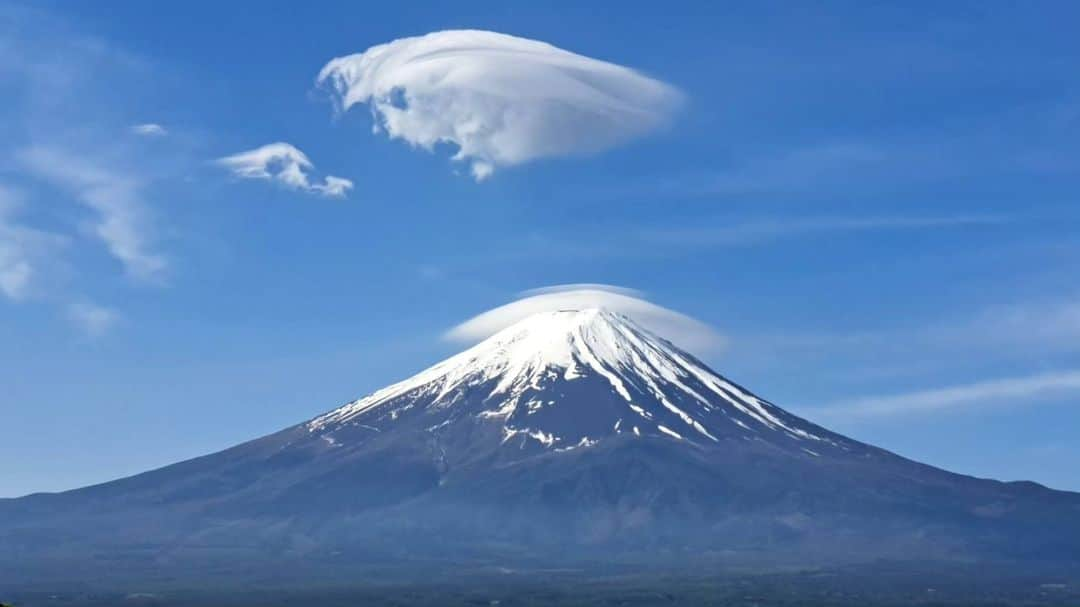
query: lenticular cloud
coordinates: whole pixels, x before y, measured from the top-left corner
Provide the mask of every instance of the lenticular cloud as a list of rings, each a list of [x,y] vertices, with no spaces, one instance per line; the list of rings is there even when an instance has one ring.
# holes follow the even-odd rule
[[[480,314],[450,329],[444,337],[453,341],[469,343],[481,340],[528,317],[538,313],[571,309],[603,308],[629,317],[648,330],[692,351],[714,351],[723,348],[724,338],[707,325],[693,318],[645,300],[640,291],[599,284],[569,284],[522,292],[520,299]]]
[[[481,181],[499,167],[521,164],[538,158],[598,152],[662,127],[680,102],[680,93],[670,86],[625,67],[579,55],[542,42],[487,31],[453,30],[400,39],[369,48],[365,52],[332,59],[319,74],[318,83],[329,88],[343,111],[359,103],[369,104],[376,121],[375,130],[431,151],[440,142],[457,146],[454,159],[468,163],[473,176]]]
[[[276,180],[292,188],[332,197],[343,197],[353,186],[352,181],[327,174],[322,183],[311,181],[309,173],[315,166],[302,151],[289,143],[279,142],[218,159],[218,163],[232,171],[234,175],[242,178]]]

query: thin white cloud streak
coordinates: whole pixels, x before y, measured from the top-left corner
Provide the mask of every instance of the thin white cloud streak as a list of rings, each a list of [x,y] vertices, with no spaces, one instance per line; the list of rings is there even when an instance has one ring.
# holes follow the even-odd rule
[[[6,226],[0,225],[0,256],[0,293],[12,300],[23,300],[28,294],[33,273],[33,268],[19,245],[9,242],[10,237],[9,230]]]
[[[955,356],[960,352],[977,353],[981,359],[991,358],[1030,357],[1032,353],[1055,353],[1080,351],[1080,296],[1062,296],[1054,298],[987,306],[956,315],[951,319],[918,326],[900,327],[842,333],[809,334],[790,331],[779,334],[750,334],[741,339],[771,357],[784,357],[801,354],[810,354],[816,357],[855,353],[861,357],[872,351],[876,357],[915,357],[922,360],[933,354]]]
[[[537,313],[569,309],[603,308],[626,315],[645,328],[663,338],[691,351],[712,351],[721,348],[725,342],[723,337],[706,324],[680,313],[644,300],[640,292],[625,288],[596,284],[573,284],[542,288],[522,293],[522,298],[478,315],[450,329],[444,336],[449,340],[467,343],[479,341],[517,322]]]
[[[838,403],[813,412],[831,417],[849,417],[868,418],[933,412],[1010,401],[1017,406],[1028,405],[1035,401],[1080,390],[1080,370],[992,380],[928,390],[881,396],[865,397]]]
[[[669,85],[622,66],[573,53],[546,43],[489,31],[451,30],[399,39],[372,47],[364,52],[332,59],[320,72],[316,83],[329,88],[342,112],[357,104],[369,104],[376,122],[374,129],[429,151],[446,142],[458,147],[453,159],[467,163],[475,180],[487,179],[497,168],[523,164],[540,158],[595,153],[655,131],[666,124],[681,103],[682,94]]]
[[[1019,345],[1040,347],[1046,350],[1080,350],[1080,295],[1066,298],[1031,301],[1017,304],[992,306],[977,314],[970,320],[953,327],[942,327],[931,331],[931,337],[939,342],[977,343],[983,346],[1012,347]]]
[[[251,179],[273,180],[293,189],[315,193],[330,197],[343,197],[354,186],[351,180],[329,175],[321,182],[312,182],[309,173],[314,169],[314,165],[304,153],[293,145],[281,141],[218,159],[217,163],[228,169],[237,177]]]
[[[1070,147],[1033,141],[1030,136],[1031,126],[1020,130],[1021,137],[1006,132],[994,133],[999,123],[928,139],[919,138],[848,140],[827,139],[806,144],[785,144],[780,147],[764,146],[746,148],[732,165],[709,170],[656,175],[629,176],[619,184],[588,192],[577,189],[566,196],[585,196],[592,200],[651,199],[669,197],[733,197],[782,196],[787,199],[793,196],[873,196],[933,187],[942,182],[977,185],[983,181],[978,176],[999,173],[1023,173],[1032,177],[1074,174],[1078,168]]]
[[[148,137],[163,137],[168,135],[168,130],[160,124],[152,123],[145,123],[143,124],[137,124],[130,127],[131,132],[137,135]]]
[[[36,146],[24,150],[18,155],[24,167],[36,176],[70,192],[76,200],[96,213],[97,219],[90,227],[90,231],[105,244],[112,256],[120,261],[129,275],[138,280],[150,282],[161,281],[168,264],[164,257],[151,251],[150,236],[151,229],[141,192],[143,185],[140,180],[127,173],[96,164],[83,154],[77,154],[55,147]]]
[[[761,157],[751,157],[733,171],[716,175],[703,184],[708,193],[721,194],[806,191],[818,188],[832,188],[856,181],[861,185],[869,180],[882,179],[897,170],[896,149],[881,144],[856,141],[831,141]]]
[[[948,230],[962,228],[987,228],[1011,223],[1013,219],[1007,216],[973,214],[950,216],[868,216],[778,217],[757,219],[709,217],[699,220],[699,224],[714,225],[718,227],[695,227],[686,225],[648,226],[610,224],[595,226],[589,231],[575,234],[531,233],[516,235],[512,240],[502,243],[503,254],[494,257],[479,249],[453,257],[440,257],[440,266],[456,266],[460,268],[480,269],[513,261],[537,260],[552,261],[575,261],[583,257],[598,259],[660,259],[683,255],[695,249],[751,247],[763,246],[790,240],[820,238],[835,234],[854,234],[902,231]]]
[[[87,336],[93,338],[101,337],[108,333],[119,321],[119,316],[114,310],[95,304],[86,302],[71,303],[67,308],[67,315],[70,322],[78,329]]]
[[[13,300],[21,300],[27,295],[33,271],[24,228],[16,223],[11,216],[18,204],[17,197],[13,192],[0,186],[0,293]]]
[[[48,235],[29,228],[17,222],[14,216],[21,204],[20,197],[12,190],[0,185],[0,293],[9,299],[16,301],[23,300],[29,295],[35,271],[34,264],[34,251],[36,242]]]
[[[838,217],[816,217],[763,219],[730,223],[716,227],[689,227],[652,229],[642,234],[641,239],[655,243],[687,247],[716,247],[749,246],[793,238],[833,233],[851,233],[955,228],[973,226],[988,226],[1009,223],[1009,218],[992,215],[961,215],[940,217],[926,216]]]
[[[54,265],[57,252],[69,241],[64,236],[32,227],[20,221],[18,215],[23,206],[21,196],[14,190],[0,185],[0,294],[13,301],[23,301],[37,294],[40,290],[39,284],[44,267]]]
[[[919,161],[918,170],[910,170],[896,158],[897,150],[881,142],[841,141],[825,141],[803,146],[785,146],[780,149],[745,149],[735,164],[721,168],[671,174],[629,176],[620,183],[583,193],[579,189],[573,195],[606,200],[677,197],[712,197],[774,195],[790,195],[811,192],[816,193],[843,191],[847,196],[884,183],[894,189],[897,175],[902,175],[908,185],[913,180],[923,180],[936,169],[923,158],[913,155],[911,159]]]

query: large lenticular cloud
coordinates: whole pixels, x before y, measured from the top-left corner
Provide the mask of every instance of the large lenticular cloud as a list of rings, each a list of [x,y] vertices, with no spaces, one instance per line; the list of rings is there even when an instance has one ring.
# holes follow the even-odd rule
[[[520,299],[480,314],[450,329],[446,334],[447,339],[466,343],[479,341],[536,313],[569,309],[603,308],[628,316],[640,325],[659,336],[693,352],[716,351],[724,345],[724,338],[707,325],[695,319],[675,311],[644,300],[642,292],[603,284],[570,284],[523,292]]]
[[[516,165],[540,158],[598,152],[662,127],[679,104],[681,94],[670,86],[625,67],[579,55],[542,42],[487,31],[453,30],[400,39],[369,48],[365,52],[332,59],[320,72],[317,83],[329,87],[343,111],[359,103],[369,103],[376,121],[375,129],[430,151],[437,143],[453,143],[458,149],[454,159],[468,163],[475,179],[482,180],[499,167]]]

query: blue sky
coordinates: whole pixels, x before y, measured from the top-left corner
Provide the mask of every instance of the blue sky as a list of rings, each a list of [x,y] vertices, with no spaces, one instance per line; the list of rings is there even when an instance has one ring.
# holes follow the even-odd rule
[[[461,347],[440,338],[446,330],[529,289],[568,283],[601,283],[642,290],[649,300],[706,322],[726,338],[727,348],[702,355],[713,367],[782,406],[863,441],[954,471],[1080,490],[1080,208],[1080,43],[1074,32],[1080,12],[1068,3],[1040,3],[1037,11],[1012,3],[823,3],[793,8],[790,4],[626,3],[616,12],[566,2],[557,9],[505,3],[418,3],[386,8],[354,3],[242,3],[46,2],[0,5],[0,420],[0,496],[69,488],[122,476],[212,451],[296,423],[412,373]],[[315,78],[330,60],[409,36],[462,28],[489,30],[538,41],[627,68],[676,92],[679,103],[641,102],[646,115],[663,117],[624,141],[588,122],[577,138],[549,128],[555,152],[513,161],[497,160],[492,175],[477,181],[449,143],[422,149],[373,130],[373,114],[361,104],[343,112]],[[312,163],[299,169],[305,181],[243,178],[217,160],[277,142],[290,143]],[[353,186],[333,197],[315,188],[332,175]],[[573,147],[608,140],[601,151]]]

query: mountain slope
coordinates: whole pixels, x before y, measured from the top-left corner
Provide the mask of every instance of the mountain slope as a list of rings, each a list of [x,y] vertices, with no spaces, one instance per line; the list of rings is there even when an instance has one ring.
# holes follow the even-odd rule
[[[0,581],[84,575],[103,570],[136,577],[165,571],[180,576],[227,563],[249,574],[279,566],[317,566],[321,572],[387,560],[603,561],[624,560],[646,563],[723,558],[725,562],[764,564],[827,562],[895,558],[1080,560],[1080,495],[1053,491],[1031,483],[1003,483],[960,476],[913,462],[826,430],[766,402],[627,318],[600,309],[558,311],[534,316],[417,375],[296,426],[224,451],[118,481],[68,492],[0,501]]]

